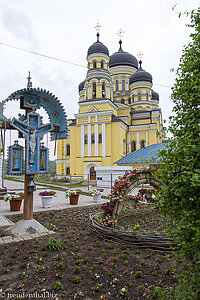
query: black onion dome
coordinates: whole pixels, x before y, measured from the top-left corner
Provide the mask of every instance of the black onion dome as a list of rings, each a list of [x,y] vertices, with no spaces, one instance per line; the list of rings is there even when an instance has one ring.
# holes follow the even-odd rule
[[[159,94],[153,90],[152,91],[152,100],[155,100],[153,99],[158,100],[159,100]]]
[[[152,84],[152,75],[144,70],[143,70],[141,66],[142,62],[143,61],[139,61],[140,66],[138,70],[131,76],[129,81],[130,83],[131,84],[137,82],[151,82]]]
[[[127,52],[124,52],[121,47],[122,41],[120,40],[119,42],[120,46],[119,51],[115,53],[110,56],[109,67],[111,68],[117,66],[125,65],[133,67],[137,69],[138,69],[138,62],[136,58],[132,55]]]
[[[97,40],[94,44],[90,46],[88,50],[87,55],[88,57],[90,54],[97,53],[103,53],[109,56],[109,51],[107,47],[102,43],[99,40],[99,33],[97,33]]]
[[[78,87],[80,93],[81,90],[83,90],[84,86],[86,80],[85,80],[81,82]]]

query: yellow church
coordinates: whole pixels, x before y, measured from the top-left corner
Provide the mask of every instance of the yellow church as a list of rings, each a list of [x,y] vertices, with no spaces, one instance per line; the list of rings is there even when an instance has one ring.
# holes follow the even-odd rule
[[[56,171],[57,175],[77,175],[92,179],[96,179],[95,167],[101,167],[112,166],[118,160],[133,151],[155,144],[161,143],[164,138],[164,132],[161,109],[159,107],[159,94],[153,90],[152,75],[143,69],[142,60],[138,61],[135,57],[122,49],[122,40],[119,41],[119,50],[110,56],[108,48],[99,40],[99,33],[97,33],[97,41],[88,48],[87,55],[87,64],[88,68],[85,80],[79,84],[79,110],[74,119],[69,120],[69,138],[57,141],[57,148]]]

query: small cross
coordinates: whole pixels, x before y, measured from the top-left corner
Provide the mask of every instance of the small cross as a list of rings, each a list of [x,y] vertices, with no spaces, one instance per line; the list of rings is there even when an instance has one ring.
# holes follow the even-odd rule
[[[117,33],[117,34],[120,38],[121,40],[123,37],[124,31],[120,28],[118,32]]]
[[[30,71],[29,72],[29,76],[27,77],[28,81],[27,84],[27,88],[32,88],[32,84],[31,80]]]
[[[96,31],[99,32],[101,27],[101,26],[98,22],[95,27]]]
[[[138,54],[139,55],[137,55],[140,60],[142,60],[143,54],[140,50]]]

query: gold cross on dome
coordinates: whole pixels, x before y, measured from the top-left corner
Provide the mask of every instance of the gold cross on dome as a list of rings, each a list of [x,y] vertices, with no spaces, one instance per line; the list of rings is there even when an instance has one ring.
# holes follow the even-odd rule
[[[120,28],[118,32],[117,33],[117,34],[120,38],[121,40],[123,37],[124,31]]]
[[[137,56],[138,56],[138,59],[142,60],[143,54],[140,50]]]
[[[95,27],[96,31],[99,32],[101,27],[101,26],[98,22]]]

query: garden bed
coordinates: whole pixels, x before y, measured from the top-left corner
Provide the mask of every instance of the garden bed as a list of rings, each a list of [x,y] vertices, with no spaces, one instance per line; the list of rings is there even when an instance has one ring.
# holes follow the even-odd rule
[[[129,299],[144,299],[145,295],[157,295],[154,299],[166,289],[173,294],[173,288],[177,283],[180,274],[189,268],[188,264],[176,260],[176,256],[175,252],[157,251],[150,249],[140,249],[136,246],[128,246],[122,242],[120,244],[109,241],[102,240],[90,232],[89,225],[89,215],[98,213],[99,206],[92,207],[76,208],[59,211],[41,212],[34,215],[35,219],[48,228],[56,232],[52,237],[62,242],[60,250],[54,251],[50,251],[48,244],[49,236],[38,238],[37,239],[0,246],[0,262],[1,266],[0,277],[0,287],[3,293],[22,293],[23,291],[29,294],[47,292],[52,295],[57,294],[58,299],[68,300],[80,297],[83,299],[99,299],[103,295],[107,299],[111,300],[120,298]],[[15,222],[21,218],[21,216],[14,216],[10,219]],[[183,269],[179,271],[181,264]],[[150,218],[147,214],[146,219]]]

